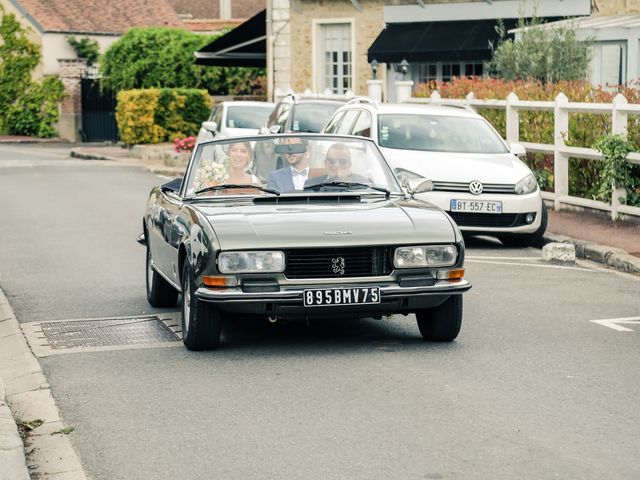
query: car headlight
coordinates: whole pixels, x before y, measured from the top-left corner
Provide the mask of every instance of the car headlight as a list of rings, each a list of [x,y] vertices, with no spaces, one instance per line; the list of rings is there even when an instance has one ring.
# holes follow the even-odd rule
[[[535,191],[537,187],[537,181],[533,173],[531,173],[517,183],[515,187],[515,193],[519,195],[524,194],[530,193]]]
[[[423,179],[424,177],[411,171],[400,168],[394,168],[394,172],[400,183],[404,186],[408,185],[410,180]]]
[[[247,273],[281,272],[284,270],[285,260],[284,252],[278,251],[230,251],[226,252],[221,252],[218,257],[218,268],[219,272],[224,274]]]
[[[456,263],[458,255],[457,249],[455,245],[428,245],[424,246],[412,246],[400,247],[395,250],[394,257],[394,266],[397,268],[438,267],[445,267],[452,266]]]

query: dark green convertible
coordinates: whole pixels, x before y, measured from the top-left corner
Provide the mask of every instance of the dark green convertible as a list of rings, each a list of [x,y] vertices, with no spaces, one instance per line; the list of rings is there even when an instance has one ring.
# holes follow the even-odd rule
[[[152,307],[172,307],[182,293],[182,328],[184,345],[192,351],[217,348],[223,322],[232,322],[236,315],[253,315],[272,320],[371,317],[415,313],[421,336],[430,341],[452,341],[460,331],[463,309],[462,294],[472,286],[464,279],[464,243],[459,229],[447,214],[430,204],[414,199],[413,195],[432,188],[430,182],[424,180],[401,186],[373,142],[362,138],[307,134],[291,134],[236,138],[198,144],[183,177],[151,190],[139,243],[146,245],[147,298]]]

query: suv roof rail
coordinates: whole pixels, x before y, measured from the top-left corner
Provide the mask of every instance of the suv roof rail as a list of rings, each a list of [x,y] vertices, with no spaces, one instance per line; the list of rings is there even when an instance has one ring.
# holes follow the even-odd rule
[[[471,105],[467,104],[464,100],[452,99],[443,99],[433,102],[427,99],[421,100],[423,99],[418,100],[413,98],[402,103],[420,104],[425,105],[448,107],[463,109],[474,113],[478,113]]]
[[[352,99],[347,102],[347,105],[354,104],[368,104],[372,105],[377,108],[379,105],[377,101],[369,97],[365,96],[359,96]]]

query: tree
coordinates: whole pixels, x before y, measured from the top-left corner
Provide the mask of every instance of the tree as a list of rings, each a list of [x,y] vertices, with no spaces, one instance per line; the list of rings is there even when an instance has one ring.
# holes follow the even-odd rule
[[[554,83],[561,80],[581,80],[587,77],[591,39],[579,41],[576,36],[575,30],[567,26],[557,26],[553,28],[545,28],[540,20],[534,17],[530,20],[518,19],[519,37],[514,40],[506,37],[506,30],[503,24],[499,24],[497,28],[500,38],[497,48],[494,50],[490,68],[496,76],[509,80],[535,80]]]
[[[211,94],[226,94],[238,90],[237,86],[264,75],[264,70],[258,69],[199,66],[195,64],[194,52],[214,40],[218,36],[206,36],[195,34],[184,29],[166,28],[135,28],[130,30],[104,53],[100,67],[105,85],[117,91],[144,88],[187,88],[206,89]],[[263,95],[263,90],[253,93]]]

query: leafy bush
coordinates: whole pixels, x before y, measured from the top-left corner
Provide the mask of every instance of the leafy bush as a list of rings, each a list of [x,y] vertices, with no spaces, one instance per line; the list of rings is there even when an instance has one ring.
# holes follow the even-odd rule
[[[625,188],[627,191],[627,200],[622,203],[636,204],[640,204],[640,176],[634,173],[634,166],[625,160],[629,153],[637,150],[637,146],[620,135],[614,134],[609,134],[601,137],[594,143],[593,148],[602,153],[602,170],[599,179],[599,187],[596,197],[606,202],[611,202],[612,190],[612,186],[619,188]]]
[[[6,123],[10,134],[21,135],[33,135],[44,138],[55,136],[56,132],[52,125],[59,119],[59,112],[58,105],[64,95],[64,87],[61,81],[55,77],[49,77],[44,79],[42,83],[33,83],[11,106],[6,116]]]
[[[563,81],[552,83],[519,80],[511,81],[491,78],[461,77],[445,83],[433,82],[418,85],[414,93],[415,97],[429,97],[433,91],[437,90],[443,98],[464,98],[471,91],[477,99],[505,99],[510,92],[514,91],[520,100],[553,101],[559,93],[564,93],[571,102],[603,103],[611,103],[617,93],[622,93],[629,103],[640,103],[640,90],[637,85],[621,86],[614,89],[610,87],[595,87],[584,81]],[[611,114],[572,113],[569,117],[569,130],[565,141],[568,146],[590,147],[602,136],[611,132]],[[589,198],[598,198],[599,183],[592,180],[600,176],[603,167],[602,162],[582,159],[569,159],[569,194]],[[519,111],[520,121],[519,140],[527,142],[553,144],[554,126],[554,116],[552,112]],[[527,162],[538,178],[541,188],[551,191],[553,184],[553,154],[534,154],[528,153]],[[502,136],[506,137],[506,115],[504,109],[478,107],[477,111],[491,123]],[[640,144],[640,123],[637,116],[629,115],[628,124],[628,138],[636,145]],[[632,167],[632,174],[636,179],[640,179],[640,167]],[[628,199],[629,204],[640,205],[640,201],[636,201],[630,195]]]
[[[67,37],[67,41],[76,52],[77,56],[80,58],[86,59],[89,66],[94,65],[97,61],[99,57],[99,47],[98,42],[87,37],[84,37],[78,40],[73,36]]]
[[[221,36],[206,36],[193,33],[183,29],[169,28],[133,28],[111,46],[103,55],[100,68],[104,81],[104,85],[117,91],[124,90],[154,88],[187,88],[206,89],[211,95],[226,95],[241,92],[245,94],[264,95],[264,69],[201,66],[194,63],[194,52]]]
[[[41,83],[31,81],[31,73],[39,63],[41,58],[40,47],[29,40],[27,31],[22,27],[13,14],[6,14],[0,5],[0,87],[0,130],[19,135],[36,135],[42,137],[51,137],[55,135],[53,124],[59,119],[58,104],[63,99],[64,89],[60,80],[56,78],[45,78]]]
[[[211,99],[205,90],[185,89],[140,89],[136,90],[122,91],[117,94],[116,120],[118,125],[120,137],[125,143],[131,145],[135,144],[158,143],[170,141],[177,137],[183,137],[196,134],[202,121],[206,119],[210,111]]]

